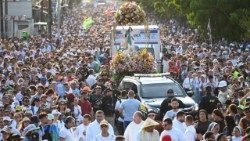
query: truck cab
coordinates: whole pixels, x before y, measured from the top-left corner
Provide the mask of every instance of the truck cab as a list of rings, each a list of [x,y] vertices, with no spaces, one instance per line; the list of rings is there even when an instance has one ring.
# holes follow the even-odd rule
[[[170,89],[174,90],[175,98],[176,98],[183,102],[184,106],[182,109],[183,111],[188,112],[194,111],[198,110],[198,105],[184,90],[179,83],[172,78],[170,77],[168,73],[163,73],[165,74],[134,74],[134,76],[125,76],[121,82],[118,88],[119,90],[123,90],[127,91],[131,89],[132,90],[136,93],[137,99],[141,101],[145,107],[146,112],[150,110],[154,110],[158,114],[159,110],[161,104],[166,97],[166,92]]]

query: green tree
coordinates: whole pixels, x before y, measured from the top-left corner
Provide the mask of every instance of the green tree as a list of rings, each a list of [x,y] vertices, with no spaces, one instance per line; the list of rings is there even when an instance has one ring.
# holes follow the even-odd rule
[[[225,38],[229,40],[235,40],[250,39],[250,4],[249,0],[139,0],[141,4],[153,10],[163,17],[173,18],[182,19],[180,20],[186,19],[191,26],[198,29],[205,37],[207,34],[207,27],[209,19],[211,25],[213,38],[218,39]]]

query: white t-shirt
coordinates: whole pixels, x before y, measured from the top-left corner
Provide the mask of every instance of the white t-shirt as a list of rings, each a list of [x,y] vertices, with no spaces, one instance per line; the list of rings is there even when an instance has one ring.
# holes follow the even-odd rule
[[[144,122],[143,120],[140,124],[136,124],[133,120],[127,127],[124,133],[125,141],[135,141],[137,140],[137,136],[140,131],[141,128]]]
[[[68,129],[65,127],[64,127],[60,130],[59,135],[59,137],[62,138],[66,139],[64,140],[67,141],[76,141],[76,139],[74,135],[74,131],[73,133],[72,129]]]
[[[100,134],[102,133],[98,134],[95,138],[94,141],[115,141],[115,135],[110,134],[108,137],[104,137]]]
[[[190,140],[191,141],[195,141],[196,137],[197,137],[196,132],[196,130],[193,125],[190,125],[189,127],[188,125],[185,131],[184,136],[185,138]]]
[[[170,130],[164,130],[161,134],[160,139],[162,139],[164,135],[170,135],[172,139],[172,141],[184,141],[182,140],[186,137],[184,137],[184,133],[183,133],[177,129],[173,128]]]
[[[80,140],[78,141],[86,141],[86,133],[88,126],[83,125],[85,124],[81,124],[78,126],[77,127],[75,131],[76,134],[78,139]]]

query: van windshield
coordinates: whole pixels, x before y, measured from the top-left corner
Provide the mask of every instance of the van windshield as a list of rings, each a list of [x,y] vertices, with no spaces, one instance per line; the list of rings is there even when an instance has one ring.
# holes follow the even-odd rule
[[[142,92],[141,95],[142,98],[165,98],[166,96],[167,91],[170,89],[172,89],[174,91],[174,95],[178,97],[182,97],[186,96],[186,95],[183,89],[180,88],[180,86],[174,83],[160,83],[158,84],[142,84],[141,87]]]

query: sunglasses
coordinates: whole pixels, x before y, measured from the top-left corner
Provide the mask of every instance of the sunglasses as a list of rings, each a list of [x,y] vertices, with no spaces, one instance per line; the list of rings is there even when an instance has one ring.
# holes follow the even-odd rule
[[[155,114],[149,114],[148,117],[155,117]]]
[[[101,125],[101,128],[107,128],[109,126],[105,125]]]

